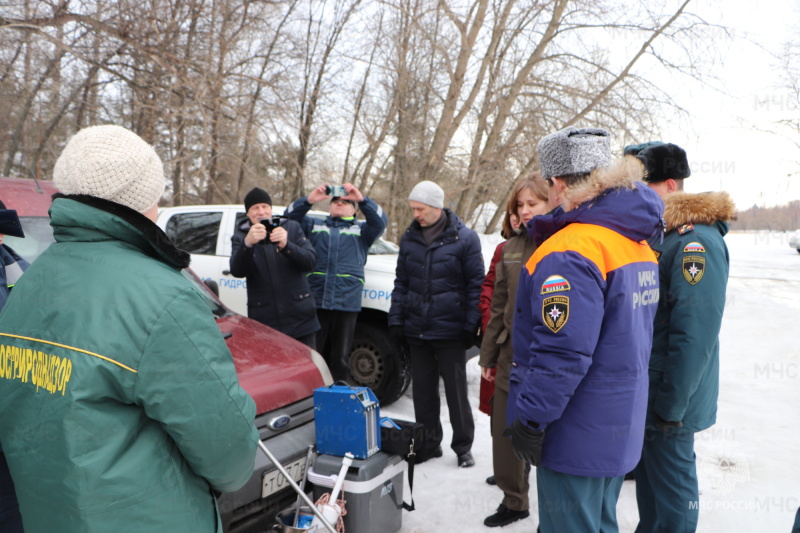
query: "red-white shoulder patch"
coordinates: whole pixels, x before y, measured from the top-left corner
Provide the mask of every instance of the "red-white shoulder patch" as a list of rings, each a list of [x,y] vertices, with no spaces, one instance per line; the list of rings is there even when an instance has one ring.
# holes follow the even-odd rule
[[[691,242],[684,247],[683,252],[686,253],[705,253],[706,251],[702,244],[698,242]]]

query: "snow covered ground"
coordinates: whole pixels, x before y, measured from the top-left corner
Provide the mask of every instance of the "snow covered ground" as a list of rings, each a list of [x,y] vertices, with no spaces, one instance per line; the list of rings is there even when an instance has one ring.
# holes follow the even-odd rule
[[[696,450],[701,493],[699,532],[789,532],[800,501],[800,319],[800,254],[788,247],[788,234],[731,234],[725,238],[731,254],[731,272],[728,288],[728,300],[721,333],[721,389],[717,425],[696,435]],[[468,362],[468,376],[476,424],[474,454],[477,466],[467,469],[457,469],[455,455],[447,448],[451,435],[447,410],[443,407],[441,420],[445,430],[444,456],[416,467],[414,498],[418,510],[403,513],[403,533],[427,533],[435,531],[490,531],[482,525],[485,517],[493,513],[502,498],[500,490],[485,483],[484,479],[492,473],[489,417],[477,411],[479,378],[477,357]],[[621,533],[633,532],[638,520],[634,481],[626,481],[617,506]],[[500,529],[504,533],[533,533],[538,523],[535,486],[535,473],[531,473],[531,517]],[[382,409],[382,415],[413,420],[410,390],[397,403]],[[484,256],[490,256],[497,241],[490,237],[484,239]]]

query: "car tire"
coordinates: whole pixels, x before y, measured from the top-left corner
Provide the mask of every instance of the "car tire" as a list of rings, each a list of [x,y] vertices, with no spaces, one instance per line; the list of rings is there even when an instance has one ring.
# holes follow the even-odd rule
[[[370,387],[382,405],[386,406],[400,398],[410,385],[411,377],[410,360],[405,346],[394,346],[388,338],[388,332],[386,328],[381,328],[371,323],[358,322],[356,329],[349,362],[350,380],[354,385]]]

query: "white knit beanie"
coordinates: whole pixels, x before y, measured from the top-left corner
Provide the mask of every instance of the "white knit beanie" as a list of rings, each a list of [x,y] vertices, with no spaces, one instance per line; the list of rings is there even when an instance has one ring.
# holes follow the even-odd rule
[[[53,175],[54,185],[64,194],[82,194],[102,198],[131,208],[143,214],[158,203],[166,185],[162,161],[154,149],[136,134],[122,127],[113,125],[104,125],[85,128],[72,137],[56,162]]]
[[[421,181],[414,187],[409,195],[409,201],[415,201],[437,208],[443,208],[444,204],[444,192],[442,188],[435,183],[430,181]]]

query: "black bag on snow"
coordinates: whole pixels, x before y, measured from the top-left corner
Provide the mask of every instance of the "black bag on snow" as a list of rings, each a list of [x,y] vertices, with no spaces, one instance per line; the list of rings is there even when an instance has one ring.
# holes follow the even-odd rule
[[[403,509],[410,511],[415,510],[415,505],[413,499],[413,490],[414,468],[416,461],[416,449],[421,447],[424,431],[423,425],[417,422],[394,419],[391,420],[400,428],[380,426],[381,438],[381,450],[387,453],[400,456],[404,458],[408,464],[409,491],[411,494],[411,504],[403,503]]]

